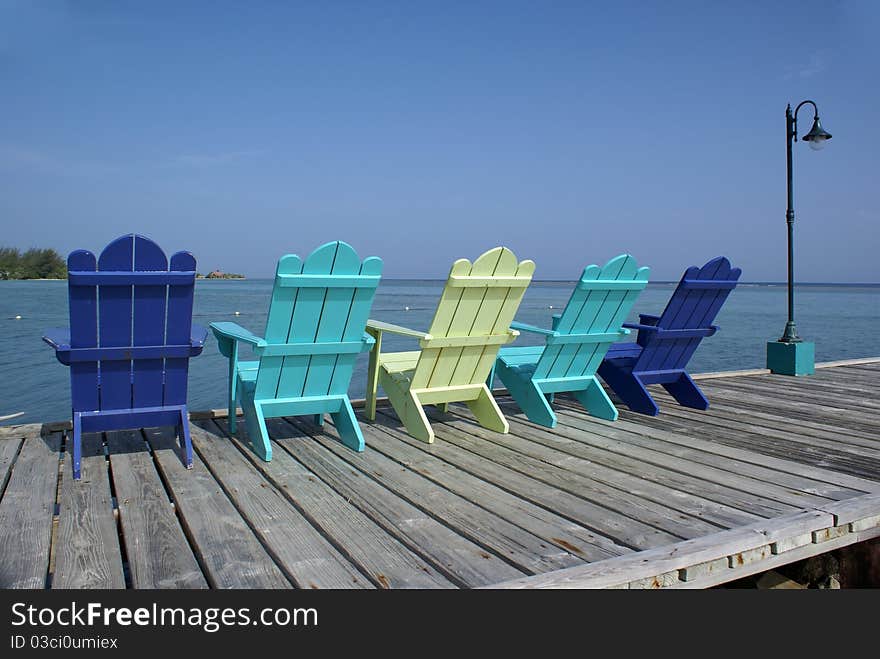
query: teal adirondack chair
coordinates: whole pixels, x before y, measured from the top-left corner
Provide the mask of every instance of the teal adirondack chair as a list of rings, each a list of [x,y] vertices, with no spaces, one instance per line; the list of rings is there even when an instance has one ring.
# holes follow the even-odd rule
[[[511,323],[511,328],[547,336],[545,346],[504,347],[499,352],[494,371],[531,422],[551,428],[556,426],[557,419],[550,404],[555,393],[570,392],[592,415],[612,421],[617,419],[618,413],[595,374],[611,344],[630,332],[621,327],[638,295],[648,285],[649,267],[638,268],[634,257],[625,254],[612,258],[601,270],[596,264],[586,267],[562,314],[553,317],[553,329],[549,330],[518,322]]]
[[[285,255],[278,262],[265,335],[262,339],[232,322],[211,323],[221,353],[229,359],[229,432],[236,433],[235,402],[240,399],[250,440],[255,452],[265,461],[271,461],[272,451],[265,423],[266,418],[309,415],[320,425],[326,412],[331,415],[342,443],[356,451],[364,450],[364,440],[350,403],[348,388],[358,354],[369,350],[375,341],[364,330],[380,278],[383,263],[379,257],[369,257],[362,262],[352,247],[345,242],[335,241],[320,246],[304,261],[296,255]],[[242,362],[238,360],[239,343],[249,344],[260,360]]]

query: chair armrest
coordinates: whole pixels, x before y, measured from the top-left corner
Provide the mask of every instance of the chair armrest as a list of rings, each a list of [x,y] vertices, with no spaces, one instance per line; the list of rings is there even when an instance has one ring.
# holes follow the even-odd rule
[[[623,323],[622,327],[624,328],[635,329],[641,331],[652,332],[656,332],[661,329],[655,325],[651,325],[639,323]]]
[[[542,335],[547,336],[553,336],[557,334],[554,330],[550,330],[536,327],[522,322],[515,321],[510,324],[511,329],[519,330]]]
[[[243,342],[251,345],[255,348],[263,348],[267,345],[265,340],[255,335],[251,332],[233,322],[214,322],[209,325],[218,342],[218,346],[222,355],[228,357],[232,357],[233,346],[238,342]]]
[[[661,328],[656,326],[633,323],[624,323],[624,327],[638,330],[641,332],[649,332],[661,339],[678,339],[701,338],[711,336],[718,330],[718,327],[713,325],[708,328],[688,329],[684,328],[678,329],[671,329]]]
[[[430,339],[431,335],[427,333],[380,321],[369,319],[366,325],[367,329],[379,332],[388,332],[420,339]]]
[[[67,328],[53,328],[45,330],[41,339],[57,351],[66,351],[70,349],[70,330]]]
[[[361,352],[370,351],[376,342],[375,338],[366,332],[364,332],[361,340],[362,344]]]
[[[196,356],[202,353],[207,335],[208,328],[202,325],[193,323],[191,326],[191,332],[190,345],[191,347],[190,356]]]
[[[639,319],[641,324],[648,325],[656,325],[660,318],[659,316],[650,314],[639,314]]]
[[[54,348],[56,357],[59,362],[65,365],[70,365],[69,356],[70,358],[70,330],[67,328],[52,328],[44,331],[42,339],[47,344]]]

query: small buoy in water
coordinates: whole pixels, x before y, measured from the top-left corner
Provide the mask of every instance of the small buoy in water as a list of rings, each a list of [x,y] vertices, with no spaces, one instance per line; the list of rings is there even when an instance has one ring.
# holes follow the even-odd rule
[[[239,316],[240,314],[240,312],[239,311],[235,311],[234,314],[235,316]]]
[[[552,309],[554,308],[553,305],[548,305],[550,306],[547,308]]]
[[[410,307],[408,306],[406,306],[404,307],[405,311],[409,311],[410,309]]]
[[[18,320],[22,319],[22,316],[21,315],[17,315],[16,314],[15,319]]]

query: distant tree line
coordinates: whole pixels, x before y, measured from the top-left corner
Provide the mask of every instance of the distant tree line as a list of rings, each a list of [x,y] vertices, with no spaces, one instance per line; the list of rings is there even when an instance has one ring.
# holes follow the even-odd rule
[[[48,278],[67,279],[67,269],[65,261],[54,249],[31,248],[24,252],[12,247],[0,247],[0,279],[4,280],[19,279],[43,279]]]

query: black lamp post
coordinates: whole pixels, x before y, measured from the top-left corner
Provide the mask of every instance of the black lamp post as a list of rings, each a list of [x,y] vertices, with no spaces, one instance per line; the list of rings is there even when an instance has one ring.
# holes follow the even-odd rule
[[[768,343],[768,367],[775,372],[795,375],[811,373],[813,369],[813,344],[804,344],[797,333],[794,317],[794,281],[793,228],[794,222],[792,160],[792,145],[797,139],[797,115],[800,108],[806,104],[812,105],[814,112],[812,128],[802,138],[814,150],[819,150],[833,136],[822,128],[819,119],[817,105],[811,100],[806,100],[797,105],[793,113],[789,103],[786,109],[787,185],[787,208],[786,212],[788,255],[788,320],[781,338],[776,342]],[[793,344],[803,344],[803,351],[799,349]],[[774,344],[784,344],[785,348],[776,348]]]
[[[790,103],[786,109],[787,161],[787,205],[786,218],[788,233],[788,318],[783,335],[779,340],[786,343],[802,341],[797,334],[794,318],[794,277],[793,254],[793,226],[794,222],[792,169],[792,143],[797,140],[797,114],[799,109],[806,104],[812,105],[814,109],[814,118],[812,128],[802,139],[808,143],[813,150],[820,150],[832,136],[821,127],[816,104],[809,99],[800,103],[792,114]]]

